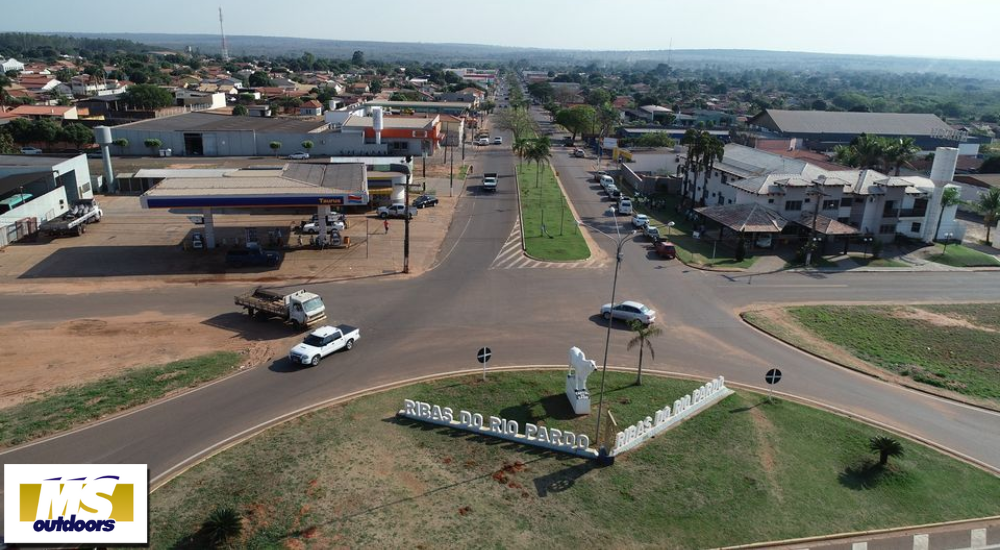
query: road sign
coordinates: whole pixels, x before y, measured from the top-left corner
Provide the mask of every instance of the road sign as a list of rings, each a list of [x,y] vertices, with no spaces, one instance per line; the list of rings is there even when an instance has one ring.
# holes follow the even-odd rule
[[[782,374],[780,370],[775,368],[776,369],[771,369],[766,373],[765,378],[766,382],[770,385],[776,384],[781,380]]]
[[[489,347],[482,347],[477,354],[477,359],[483,366],[483,380],[486,381],[486,364],[491,357],[492,353]]]

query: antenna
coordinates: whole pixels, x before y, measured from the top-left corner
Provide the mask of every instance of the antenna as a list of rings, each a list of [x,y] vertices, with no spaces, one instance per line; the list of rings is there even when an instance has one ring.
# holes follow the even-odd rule
[[[223,21],[223,12],[221,6],[219,8],[219,16],[221,36],[222,44],[221,55],[223,63],[228,63],[230,60],[224,28]]]
[[[670,67],[672,52],[672,36],[670,39],[668,50],[667,65],[669,69]]]

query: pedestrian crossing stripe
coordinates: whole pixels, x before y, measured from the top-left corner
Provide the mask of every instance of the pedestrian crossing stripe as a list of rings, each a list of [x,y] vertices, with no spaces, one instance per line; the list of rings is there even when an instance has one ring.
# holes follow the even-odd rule
[[[537,268],[560,269],[592,269],[601,268],[605,265],[600,260],[592,259],[570,262],[549,262],[532,259],[524,254],[521,245],[521,227],[519,217],[515,222],[511,233],[491,265],[489,269],[528,269]]]

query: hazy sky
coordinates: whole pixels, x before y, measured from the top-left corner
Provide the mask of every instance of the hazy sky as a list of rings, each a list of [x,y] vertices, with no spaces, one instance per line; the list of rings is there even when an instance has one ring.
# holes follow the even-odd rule
[[[36,0],[28,2],[6,0],[0,11],[0,31],[218,33],[217,8],[220,4],[225,11],[227,34],[409,42],[454,42],[569,49],[616,50],[668,49],[672,38],[674,49],[752,49],[1000,60],[1000,44],[995,27],[1000,18],[1000,1],[994,0],[588,0],[406,0],[291,2],[255,0],[174,0],[155,2],[148,0]]]

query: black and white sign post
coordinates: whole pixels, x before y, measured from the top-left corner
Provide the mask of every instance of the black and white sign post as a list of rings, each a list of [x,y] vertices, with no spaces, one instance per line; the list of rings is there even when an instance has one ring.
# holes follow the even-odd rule
[[[776,368],[773,368],[768,371],[765,376],[765,380],[769,386],[768,402],[772,402],[773,386],[777,384],[781,380],[782,374],[780,370]]]
[[[482,347],[477,354],[477,359],[483,366],[483,381],[487,380],[486,379],[486,363],[490,360],[492,353],[489,347]]]

